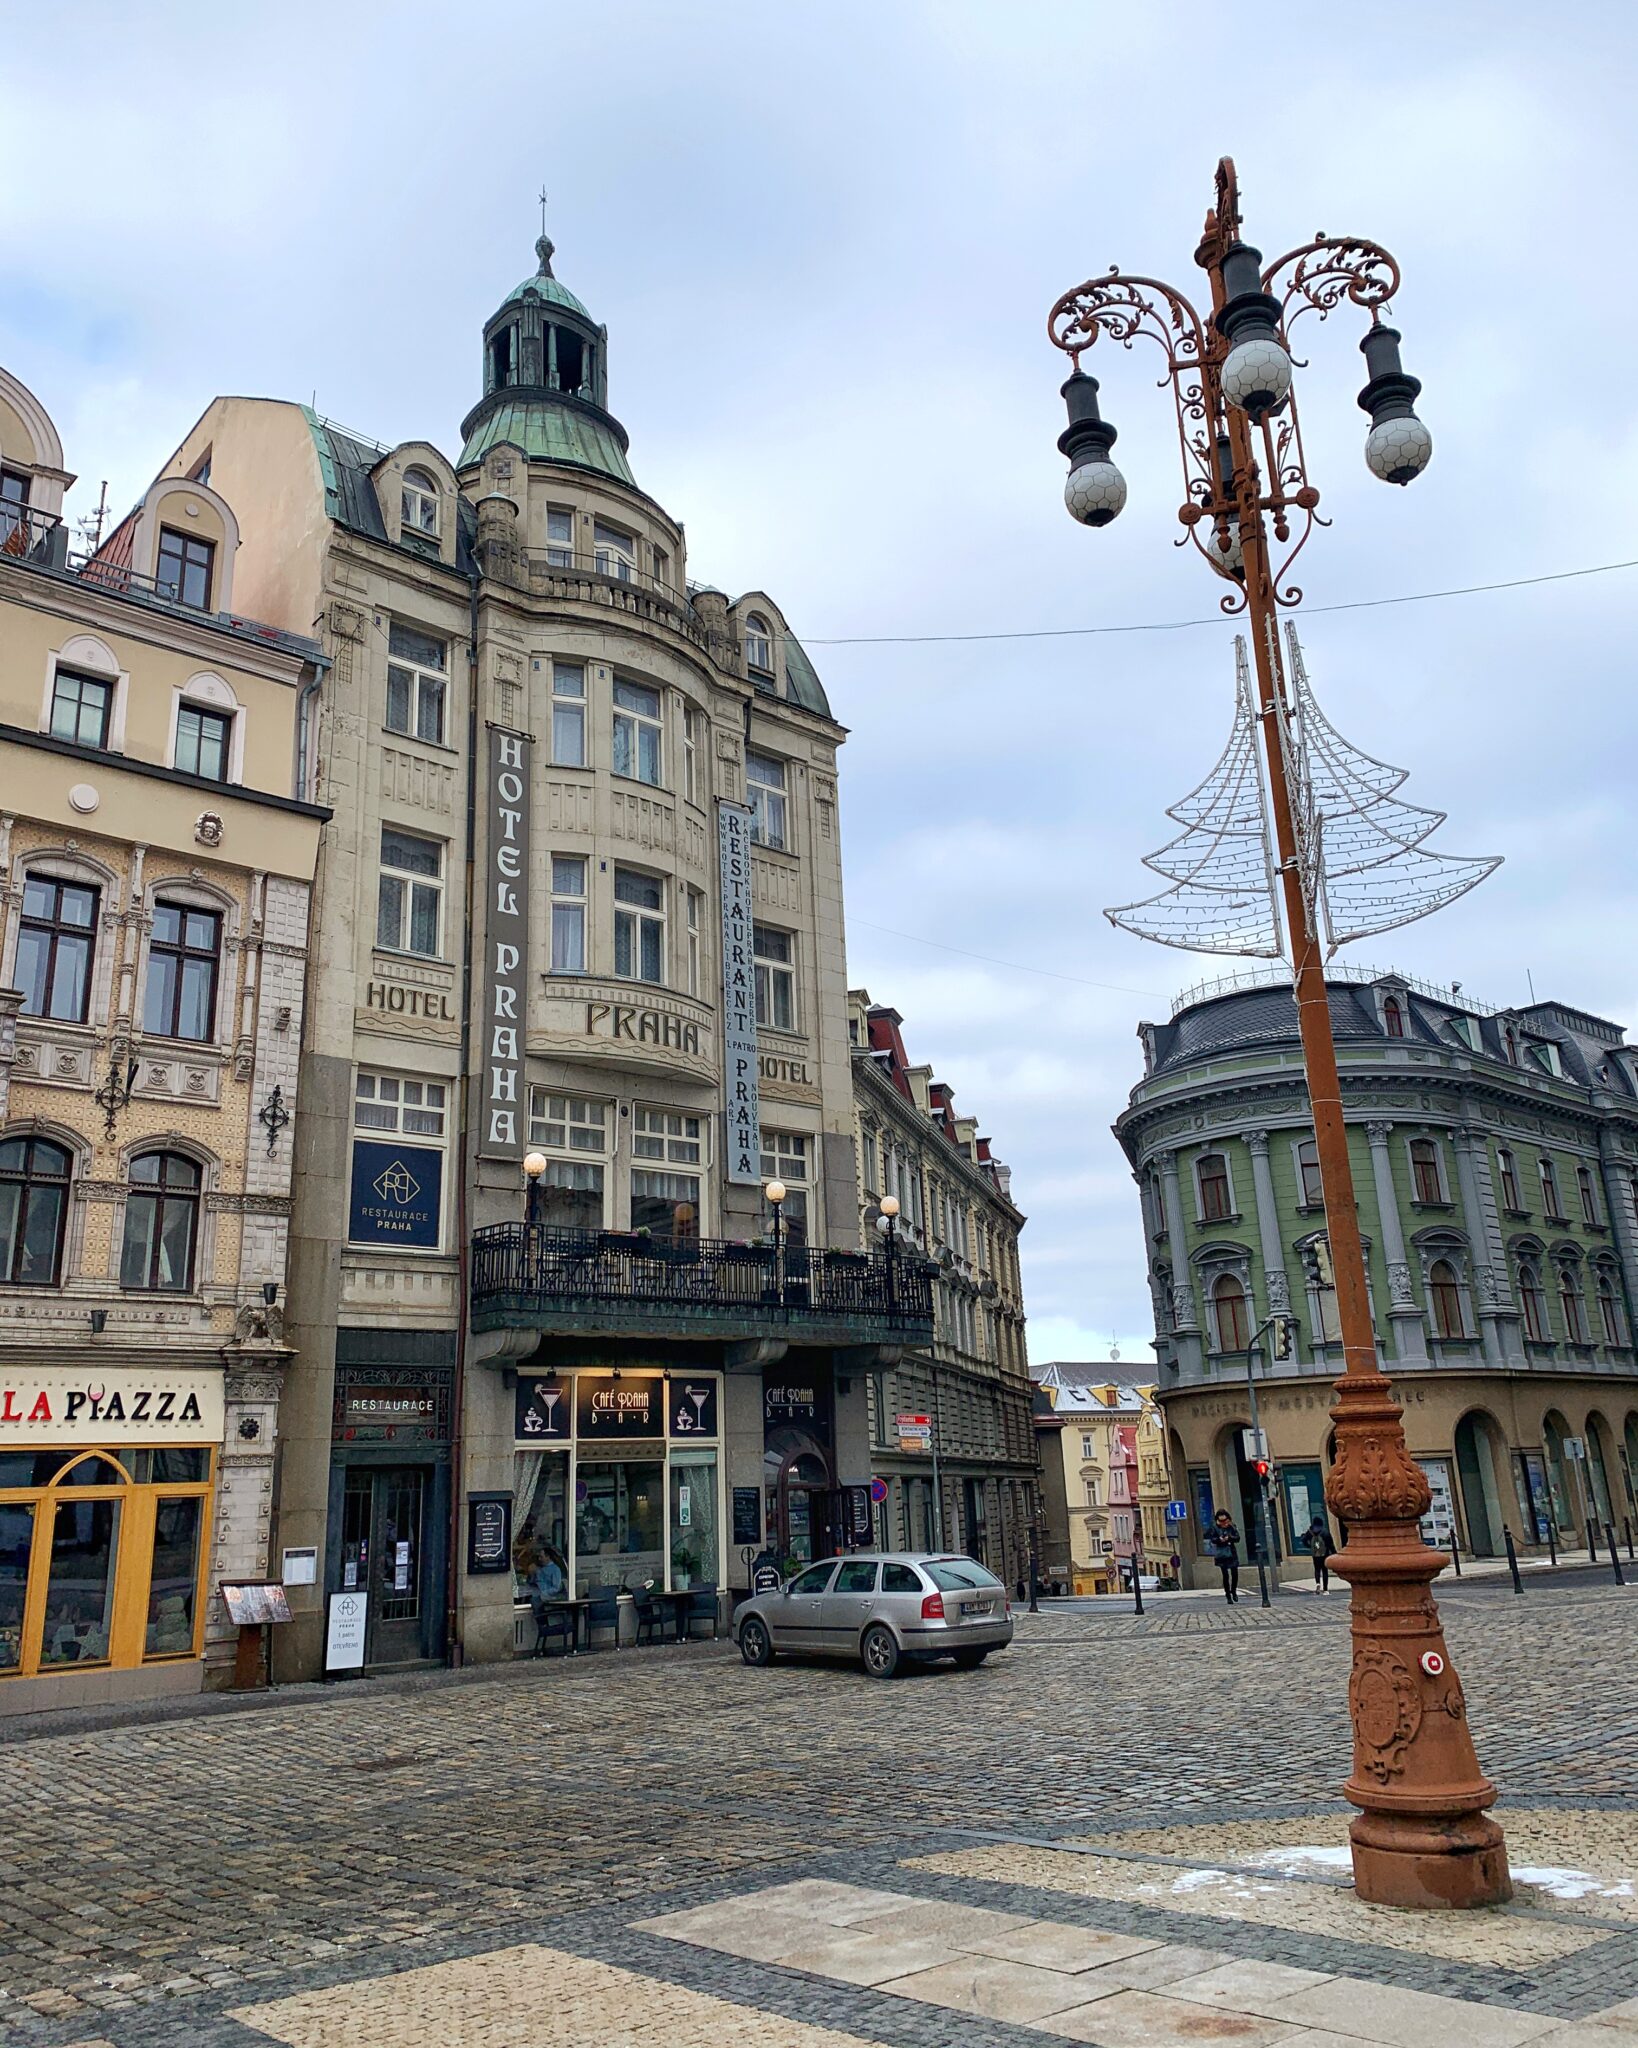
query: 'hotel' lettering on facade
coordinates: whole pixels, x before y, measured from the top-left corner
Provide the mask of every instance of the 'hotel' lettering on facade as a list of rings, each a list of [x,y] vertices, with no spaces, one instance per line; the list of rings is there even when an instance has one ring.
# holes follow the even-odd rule
[[[483,996],[483,1150],[488,1153],[514,1154],[522,1145],[521,1109],[528,952],[526,878],[529,868],[528,736],[489,726],[487,894]]]

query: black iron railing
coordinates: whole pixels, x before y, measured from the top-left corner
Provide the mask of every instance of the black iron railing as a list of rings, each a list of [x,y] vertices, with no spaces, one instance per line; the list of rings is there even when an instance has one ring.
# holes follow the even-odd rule
[[[699,1312],[721,1311],[754,1321],[868,1321],[932,1328],[932,1273],[918,1257],[791,1246],[754,1245],[717,1240],[669,1239],[622,1231],[578,1231],[517,1223],[481,1228],[473,1236],[471,1286],[474,1312],[597,1303]]]
[[[66,532],[59,517],[29,506],[6,500],[0,502],[0,555],[25,560],[59,565],[66,557]]]

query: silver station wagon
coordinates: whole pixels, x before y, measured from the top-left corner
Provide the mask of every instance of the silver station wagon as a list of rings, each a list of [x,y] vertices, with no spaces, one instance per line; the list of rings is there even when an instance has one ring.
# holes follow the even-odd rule
[[[909,1552],[857,1554],[812,1565],[774,1591],[756,1595],[738,1608],[732,1626],[745,1663],[761,1667],[781,1653],[835,1656],[860,1660],[869,1676],[890,1679],[904,1661],[952,1657],[959,1668],[973,1669],[1014,1637],[1010,1603],[1004,1586],[987,1568],[964,1556]]]

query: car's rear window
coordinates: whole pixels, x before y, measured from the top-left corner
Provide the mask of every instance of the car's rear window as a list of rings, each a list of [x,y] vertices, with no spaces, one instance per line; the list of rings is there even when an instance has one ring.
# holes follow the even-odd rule
[[[921,1594],[923,1590],[922,1582],[915,1571],[907,1565],[888,1563],[883,1566],[883,1593],[906,1593]]]
[[[1002,1583],[984,1567],[970,1560],[937,1560],[925,1564],[923,1568],[942,1591],[955,1591],[976,1589],[999,1590]]]

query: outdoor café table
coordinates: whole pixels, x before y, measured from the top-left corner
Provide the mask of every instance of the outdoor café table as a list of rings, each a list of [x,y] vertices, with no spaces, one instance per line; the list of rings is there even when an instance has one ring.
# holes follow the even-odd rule
[[[581,1635],[584,1628],[586,1649],[590,1652],[591,1646],[589,1625],[586,1619],[593,1602],[585,1598],[556,1597],[542,1600],[540,1604],[543,1608],[569,1611],[571,1627],[571,1641],[570,1654],[575,1654],[579,1646]]]
[[[663,1592],[657,1591],[652,1596],[655,1600],[669,1603],[672,1609],[675,1640],[680,1643],[687,1639],[689,1611],[694,1596],[692,1590]]]

